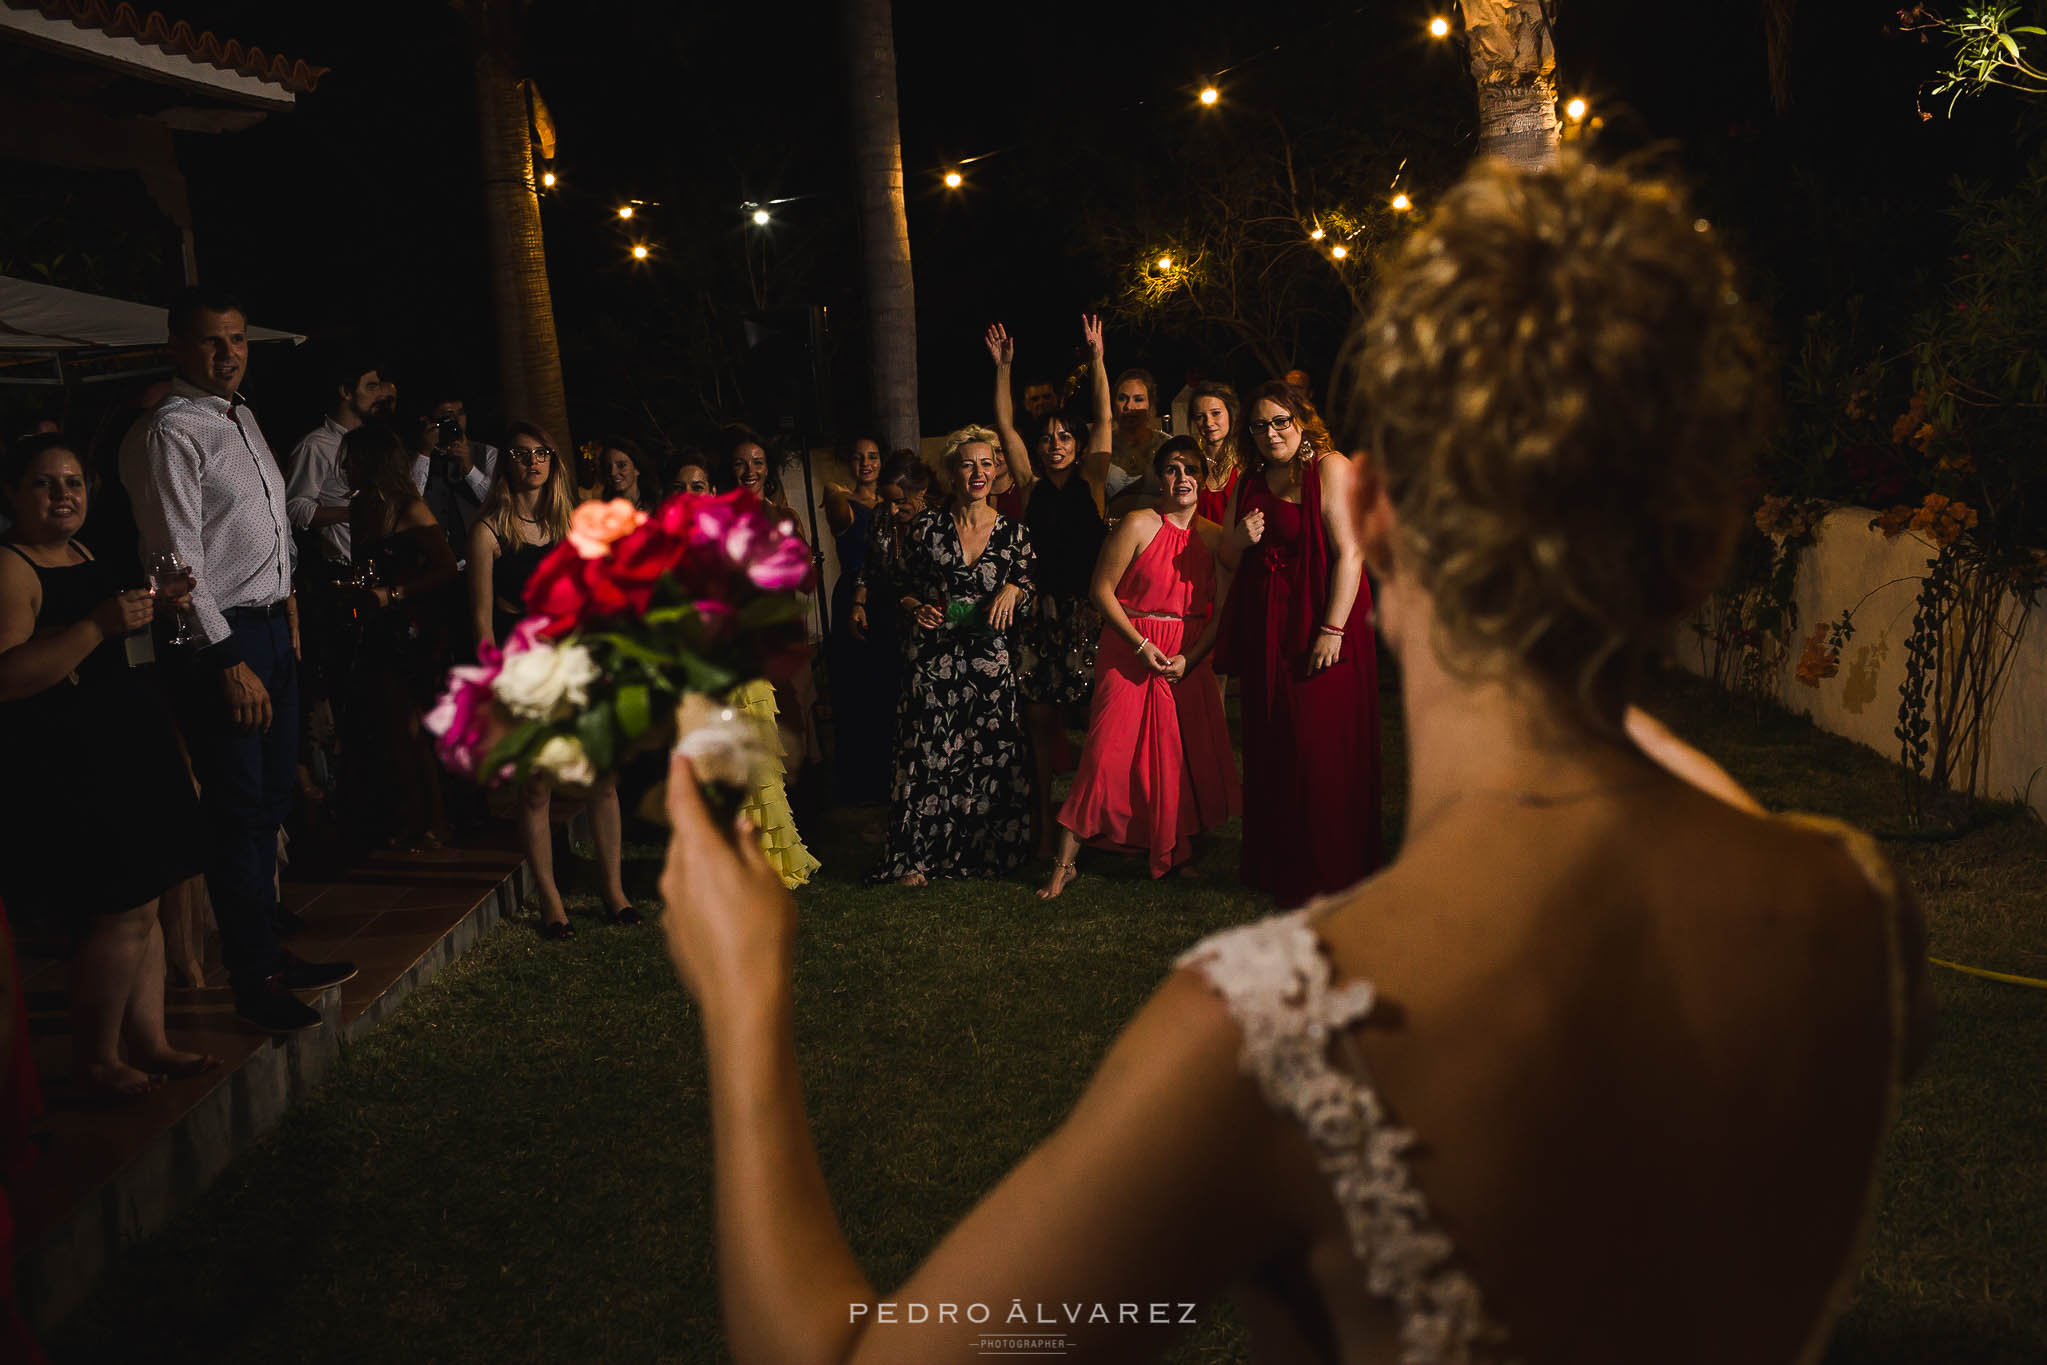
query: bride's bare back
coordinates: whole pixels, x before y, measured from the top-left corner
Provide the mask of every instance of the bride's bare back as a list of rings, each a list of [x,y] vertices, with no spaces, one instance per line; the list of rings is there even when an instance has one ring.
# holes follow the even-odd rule
[[[1849,851],[1857,836],[1746,815],[1668,779],[1617,798],[1538,810],[1488,795],[1468,799],[1419,836],[1387,873],[1310,916],[1336,986],[1370,981],[1376,1003],[1329,1056],[1369,1080],[1391,1123],[1416,1135],[1405,1163],[1462,1270],[1479,1289],[1486,1317],[1508,1329],[1503,1354],[1527,1361],[1791,1361],[1817,1334],[1852,1252],[1900,1054],[1892,1039],[1897,911]],[[1265,1266],[1242,1296],[1265,1358],[1398,1359],[1400,1312],[1366,1285],[1339,1202],[1325,1179],[1302,1208],[1320,1219],[1315,1237]],[[1289,1189],[1315,1190],[1315,1149],[1303,1138]]]

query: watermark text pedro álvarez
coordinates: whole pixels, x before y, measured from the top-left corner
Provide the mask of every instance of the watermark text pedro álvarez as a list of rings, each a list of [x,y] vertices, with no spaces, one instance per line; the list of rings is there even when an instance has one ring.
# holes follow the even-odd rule
[[[1007,1312],[1000,1315],[988,1304],[901,1302],[849,1303],[849,1322],[866,1321],[879,1324],[966,1323],[981,1325],[992,1322],[1044,1326],[1095,1324],[1112,1325],[1193,1325],[1196,1303],[1085,1303],[1033,1304],[1029,1308],[1020,1300],[1011,1300]]]

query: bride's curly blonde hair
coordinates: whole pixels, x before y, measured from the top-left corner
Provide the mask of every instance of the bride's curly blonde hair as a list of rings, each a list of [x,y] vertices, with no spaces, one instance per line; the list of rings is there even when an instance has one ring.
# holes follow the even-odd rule
[[[1520,667],[1579,704],[1595,723],[1611,724],[1642,662],[1705,597],[1730,543],[1737,483],[1764,424],[1763,346],[1729,258],[1675,186],[1569,157],[1556,169],[1528,173],[1497,162],[1478,165],[1384,267],[1373,306],[1349,346],[1350,427],[1381,464],[1403,538],[1395,554],[1433,598],[1444,660],[1467,676],[1497,676]]]

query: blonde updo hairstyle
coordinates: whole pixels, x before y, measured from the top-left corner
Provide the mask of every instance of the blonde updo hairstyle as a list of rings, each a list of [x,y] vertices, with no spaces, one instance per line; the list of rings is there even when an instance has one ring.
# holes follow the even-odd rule
[[[1529,173],[1498,162],[1478,164],[1384,267],[1372,308],[1348,348],[1352,425],[1377,458],[1400,526],[1396,560],[1431,596],[1445,664],[1469,678],[1526,670],[1602,731],[1615,726],[1641,666],[1709,592],[1731,543],[1738,480],[1763,427],[1762,345],[1728,257],[1676,187],[1570,156],[1554,169]]]
[[[946,477],[949,504],[956,507],[962,504],[964,483],[960,476],[958,466],[960,453],[966,445],[979,442],[988,445],[998,461],[998,473],[1001,468],[1002,450],[999,436],[992,430],[984,426],[969,424],[946,435],[939,464]]]

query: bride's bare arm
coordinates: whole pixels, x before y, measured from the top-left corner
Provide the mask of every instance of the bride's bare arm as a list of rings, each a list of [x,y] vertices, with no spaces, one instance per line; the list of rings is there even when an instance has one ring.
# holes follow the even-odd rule
[[[877,1296],[839,1230],[803,1112],[795,1055],[790,983],[794,906],[750,837],[732,843],[710,823],[687,762],[677,759],[669,779],[674,838],[662,884],[669,951],[702,1010],[711,1086],[721,1296],[731,1352],[741,1362],[976,1360],[981,1332],[1064,1335],[1073,1359],[1130,1360],[1161,1350],[1223,1286],[1278,1248],[1299,1241],[1306,1218],[1279,1172],[1299,1169],[1306,1144],[1268,1110],[1235,1065],[1238,1037],[1221,1002],[1186,973],[1170,978],[1117,1041],[1068,1120],[981,1200],[898,1291]]]

